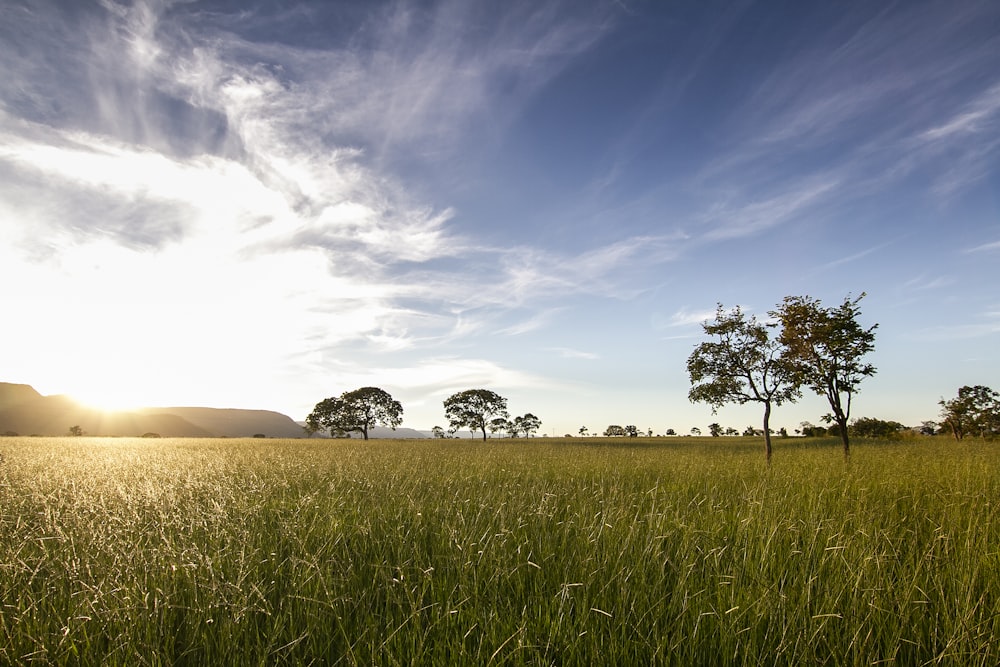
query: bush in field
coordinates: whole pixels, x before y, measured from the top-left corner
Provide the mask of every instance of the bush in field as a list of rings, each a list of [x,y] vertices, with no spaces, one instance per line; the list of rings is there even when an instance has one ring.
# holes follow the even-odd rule
[[[850,426],[851,434],[859,437],[878,438],[888,439],[900,437],[901,433],[906,427],[899,422],[866,417],[854,420]]]

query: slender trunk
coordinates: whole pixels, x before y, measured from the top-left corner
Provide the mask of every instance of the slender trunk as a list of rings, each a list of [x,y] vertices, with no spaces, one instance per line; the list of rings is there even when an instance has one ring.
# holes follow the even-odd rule
[[[369,438],[368,432],[368,428],[365,426],[363,427],[362,428],[363,440],[367,441]]]
[[[848,461],[850,457],[849,438],[847,419],[842,415],[837,415],[837,422],[840,428],[840,433],[843,445],[843,450],[845,461]]]
[[[772,446],[769,425],[769,419],[771,411],[771,405],[769,401],[764,402],[765,407],[763,421],[763,427],[765,442],[766,462],[769,467],[771,464],[772,450]]]

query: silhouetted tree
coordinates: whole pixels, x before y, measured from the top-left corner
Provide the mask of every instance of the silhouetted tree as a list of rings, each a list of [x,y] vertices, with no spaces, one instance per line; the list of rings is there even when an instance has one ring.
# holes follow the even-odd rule
[[[489,421],[496,417],[509,418],[506,399],[492,391],[484,389],[472,389],[454,394],[444,401],[445,413],[453,430],[468,426],[473,433],[477,430],[482,431],[484,443],[487,437],[486,433]]]
[[[340,397],[327,398],[317,404],[306,420],[306,428],[311,434],[326,429],[334,436],[341,436],[354,432],[361,432],[364,440],[368,440],[370,428],[380,424],[394,430],[401,424],[403,409],[400,403],[383,390],[375,387],[365,387],[352,391],[343,393]]]

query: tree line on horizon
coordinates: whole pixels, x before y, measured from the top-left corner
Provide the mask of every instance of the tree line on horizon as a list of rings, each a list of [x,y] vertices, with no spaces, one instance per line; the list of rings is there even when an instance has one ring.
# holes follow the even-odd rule
[[[826,398],[831,410],[821,418],[831,426],[821,428],[803,421],[801,435],[839,435],[845,459],[850,457],[850,434],[866,437],[887,437],[903,428],[901,424],[870,418],[850,421],[853,399],[863,380],[876,374],[876,367],[863,358],[874,349],[876,324],[867,327],[859,324],[861,295],[856,298],[846,297],[838,306],[824,307],[820,300],[805,296],[788,296],[769,315],[770,319],[763,323],[737,306],[728,310],[718,303],[714,320],[701,324],[708,340],[698,345],[686,361],[690,384],[689,401],[709,403],[714,415],[724,404],[756,402],[763,406],[762,429],[748,427],[742,434],[763,435],[768,465],[773,453],[770,420],[773,408],[800,398],[804,388]],[[380,387],[365,387],[320,401],[306,419],[306,433],[325,431],[339,437],[358,431],[366,441],[373,426],[380,425],[394,429],[402,423],[403,406]],[[443,438],[465,427],[487,439],[487,431],[529,437],[541,427],[541,419],[530,413],[510,419],[506,398],[489,389],[470,389],[448,396],[443,405],[450,429],[434,426],[432,436]],[[968,433],[984,437],[1000,434],[1000,395],[986,386],[960,387],[957,399],[941,400],[941,424],[959,441]],[[602,435],[613,437],[637,437],[641,432],[634,426],[610,425]],[[715,423],[708,426],[711,436],[738,434]],[[934,429],[925,421],[921,430]],[[587,427],[581,427],[579,435],[586,435]],[[788,436],[783,428],[778,434]]]

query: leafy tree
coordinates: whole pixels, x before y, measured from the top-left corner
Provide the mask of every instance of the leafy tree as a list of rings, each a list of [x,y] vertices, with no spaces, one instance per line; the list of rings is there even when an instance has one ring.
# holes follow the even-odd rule
[[[588,429],[586,426],[582,426],[579,430],[578,432],[580,436],[587,436],[588,434]]]
[[[939,426],[937,422],[930,420],[922,421],[919,430],[922,435],[933,436],[938,433]]]
[[[609,425],[602,434],[606,437],[623,437],[627,435],[625,430],[622,426],[618,425]]]
[[[484,443],[487,437],[486,433],[490,420],[499,417],[505,419],[509,418],[506,399],[490,390],[484,389],[471,389],[452,395],[444,401],[445,414],[454,430],[467,426],[474,433],[478,430],[482,431]]]
[[[693,427],[690,431],[691,435],[694,436],[699,436],[703,433],[699,427]]]
[[[689,357],[687,367],[692,385],[688,398],[693,402],[705,402],[712,406],[713,414],[723,405],[729,403],[744,404],[751,401],[762,403],[764,407],[763,421],[766,459],[770,463],[772,452],[769,424],[772,407],[787,401],[793,401],[800,395],[799,386],[792,374],[792,368],[785,360],[781,344],[769,336],[768,325],[760,324],[753,315],[748,319],[738,306],[727,313],[719,303],[714,321],[702,324],[705,334],[716,339],[701,343]]]
[[[434,426],[431,430],[432,435],[434,438],[443,439],[447,436],[444,430],[441,426]]]
[[[667,428],[665,432],[666,437],[667,436],[676,436],[676,431],[672,428]]]
[[[511,437],[516,437],[515,424],[508,420],[502,417],[498,417],[493,419],[489,422],[489,426],[491,433],[501,432],[501,434],[506,433],[511,434]]]
[[[750,437],[758,435],[758,430],[751,425],[746,427],[742,433],[743,437]]]
[[[78,437],[83,435],[83,430],[81,426],[77,425],[74,425],[69,428],[69,434],[72,436]]]
[[[727,427],[725,430],[725,435],[730,436],[738,436],[739,432],[737,428],[731,427]]]
[[[306,428],[311,434],[326,429],[334,436],[341,436],[354,432],[360,432],[366,441],[369,437],[369,431],[372,427],[380,424],[395,430],[402,422],[403,407],[384,390],[374,387],[365,387],[352,391],[343,393],[340,397],[327,398],[317,404],[306,420]]]
[[[715,437],[720,437],[723,432],[723,428],[720,424],[716,423],[710,423],[709,426],[709,430],[710,436]]]
[[[635,425],[628,425],[624,427],[625,435],[632,438],[638,437],[639,434],[638,429]]]
[[[942,427],[947,427],[952,433],[956,440],[961,440],[967,434],[978,435],[983,438],[1000,433],[1000,394],[986,386],[978,385],[974,386],[964,386],[959,389],[957,398],[948,400],[942,399],[939,403],[942,408],[940,419]]]
[[[850,426],[851,434],[858,437],[880,438],[887,439],[899,436],[906,427],[899,422],[874,418],[863,417],[854,420]]]
[[[844,457],[848,459],[850,451],[848,423],[853,395],[858,392],[860,381],[877,373],[873,364],[862,362],[863,357],[874,349],[876,323],[867,329],[857,322],[860,314],[859,302],[865,297],[863,292],[857,299],[846,298],[840,306],[825,309],[819,300],[804,296],[786,297],[776,311],[769,313],[781,323],[782,328],[779,340],[786,350],[787,361],[791,368],[793,383],[797,386],[804,385],[826,398],[833,412],[826,419],[835,423],[843,444]]]
[[[514,421],[514,426],[512,430],[515,438],[518,433],[523,433],[525,438],[529,437],[540,428],[541,422],[539,418],[531,413],[527,413],[523,416],[516,417]]]

